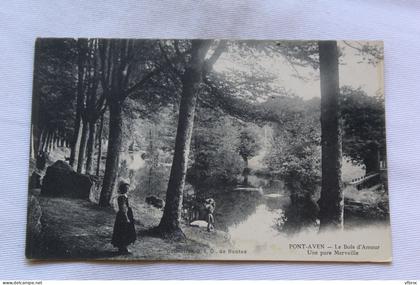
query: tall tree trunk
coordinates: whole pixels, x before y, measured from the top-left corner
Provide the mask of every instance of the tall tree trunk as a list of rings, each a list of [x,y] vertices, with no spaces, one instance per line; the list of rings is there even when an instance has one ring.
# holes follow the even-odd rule
[[[320,76],[321,88],[321,134],[322,156],[322,182],[321,197],[319,202],[320,210],[320,230],[331,229],[342,229],[343,225],[343,209],[344,205],[341,175],[342,151],[342,147],[339,108],[339,81],[338,58],[338,49],[336,41],[320,41],[319,46]]]
[[[77,143],[79,138],[80,128],[82,117],[82,113],[84,102],[84,79],[83,81],[84,75],[84,68],[85,58],[84,49],[85,39],[78,39],[78,72],[77,93],[76,112],[74,129],[71,144],[71,149],[70,154],[69,163],[73,168],[76,155],[77,147]]]
[[[69,162],[70,166],[74,167],[75,157],[76,159],[77,144],[79,137],[81,122],[81,115],[77,113],[76,116],[74,130],[73,136],[71,140],[70,147],[70,155]]]
[[[159,225],[157,229],[160,234],[167,237],[181,238],[185,237],[180,228],[180,224],[184,185],[186,176],[188,159],[192,134],[197,96],[200,85],[202,81],[202,77],[204,58],[209,47],[205,48],[207,42],[198,40],[192,42],[192,53],[190,65],[186,70],[182,78],[182,96],[180,104],[179,115],[174,154],[166,196],[166,202],[163,215]]]
[[[35,44],[34,69],[34,70],[32,95],[33,94],[32,106],[32,110],[31,125],[33,126],[33,130],[32,134],[34,137],[34,151],[37,153],[34,153],[35,159],[42,150],[43,152],[43,141],[45,141],[46,134],[45,131],[45,127],[40,122],[40,99],[40,77],[39,79],[41,67],[40,61],[41,55],[41,39],[36,39]],[[40,129],[42,125],[42,131]]]
[[[58,132],[56,132],[55,137],[55,145],[54,143],[55,148],[58,148],[60,145],[60,136]]]
[[[88,122],[85,120],[83,120],[83,124],[82,133],[80,141],[79,151],[77,165],[77,171],[78,173],[82,173],[83,169],[83,166],[85,158],[86,145],[88,132],[89,131],[88,126]]]
[[[53,133],[49,132],[47,138],[45,149],[45,151],[49,152],[50,150],[51,142],[52,138],[52,134]]]
[[[53,137],[52,145],[52,149],[55,149],[58,145],[58,137],[57,132],[54,132]]]
[[[36,154],[34,155],[38,155],[39,152],[42,151],[43,144],[45,140],[46,135],[45,134],[45,129],[42,129],[42,130],[39,135],[39,139],[38,137],[35,147]]]
[[[35,143],[34,147],[35,147],[34,151],[36,151],[35,155],[36,157],[41,150],[42,152],[42,147],[45,140],[45,129],[41,129],[43,130],[39,133],[38,139],[33,143]]]
[[[99,176],[100,172],[100,168],[102,152],[102,136],[104,120],[104,114],[102,114],[101,117],[99,130],[98,137],[98,148],[97,163],[96,172],[96,176]]]
[[[191,137],[193,126],[196,101],[196,92],[197,87],[195,83],[191,82],[184,82],[183,95],[181,100],[174,155],[168,186],[164,211],[159,227],[162,232],[166,234],[177,234],[180,230],[179,224],[180,220],[180,212],[182,205],[183,189],[184,187]]]
[[[33,137],[37,136],[35,134],[35,130],[33,129],[35,129],[33,124],[31,124],[31,128],[30,143],[30,157],[31,159],[35,159],[36,158],[35,147],[35,138]]]
[[[44,136],[43,141],[41,147],[41,151],[47,151],[47,144],[50,133],[49,134],[48,130],[46,130]]]
[[[122,140],[122,108],[121,104],[117,99],[109,103],[109,137],[105,170],[100,198],[99,205],[103,207],[107,207],[110,206],[110,200],[112,195],[116,180],[119,166],[119,161],[120,151]],[[114,98],[118,98],[118,96],[114,96]]]
[[[95,122],[90,121],[89,124],[89,134],[87,144],[87,148],[86,157],[87,155],[86,164],[86,174],[91,174],[92,166],[93,155],[95,140],[96,129],[96,125]]]

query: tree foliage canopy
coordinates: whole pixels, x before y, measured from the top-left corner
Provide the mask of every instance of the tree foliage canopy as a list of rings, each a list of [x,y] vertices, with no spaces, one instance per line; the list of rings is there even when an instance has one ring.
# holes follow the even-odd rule
[[[386,149],[385,148],[385,109],[383,96],[379,94],[375,96],[369,96],[360,88],[356,89],[346,86],[341,88],[340,104],[341,114],[343,121],[343,152],[355,162],[359,164],[364,163],[364,161],[372,152],[379,151],[382,156],[385,156]]]

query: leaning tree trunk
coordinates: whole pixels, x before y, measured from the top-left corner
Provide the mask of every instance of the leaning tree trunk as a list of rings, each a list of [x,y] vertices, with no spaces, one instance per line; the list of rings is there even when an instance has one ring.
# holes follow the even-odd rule
[[[83,169],[83,166],[85,158],[85,154],[86,146],[88,131],[89,131],[88,126],[87,120],[83,120],[83,124],[82,133],[80,141],[79,151],[77,165],[77,171],[78,173],[82,173]]]
[[[196,82],[184,82],[183,94],[180,105],[178,125],[176,138],[174,155],[168,186],[164,211],[163,216],[159,225],[159,230],[166,235],[177,234],[180,230],[179,224],[180,220],[180,215],[182,204],[183,191],[187,169],[187,165],[194,119],[194,115],[196,102],[196,92],[198,87]]]
[[[89,124],[89,133],[88,137],[87,146],[86,157],[87,155],[86,162],[86,174],[91,174],[92,168],[93,154],[95,141],[96,127],[96,126],[95,122],[90,121]]]
[[[119,165],[119,161],[120,151],[122,140],[122,109],[121,102],[115,100],[109,103],[109,137],[105,170],[100,198],[99,205],[103,207],[107,207],[110,206],[110,201],[115,184],[117,176]]]
[[[339,110],[339,81],[338,58],[338,49],[336,41],[320,41],[319,46],[320,76],[321,86],[321,134],[322,156],[322,180],[321,197],[319,202],[320,210],[320,230],[331,229],[342,229],[343,225],[343,193],[341,175],[342,151],[342,147]]]
[[[182,96],[180,104],[178,123],[175,145],[174,155],[168,185],[166,196],[166,202],[162,218],[157,229],[160,234],[165,237],[183,238],[185,237],[180,227],[181,211],[182,207],[183,193],[185,182],[189,152],[193,127],[197,95],[202,79],[202,69],[206,52],[203,47],[204,41],[197,41],[192,44],[192,49],[191,66],[187,68],[182,78]]]

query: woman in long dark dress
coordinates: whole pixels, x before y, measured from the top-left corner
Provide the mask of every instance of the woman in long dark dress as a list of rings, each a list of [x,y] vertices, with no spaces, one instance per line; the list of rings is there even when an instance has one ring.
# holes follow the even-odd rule
[[[115,221],[114,226],[112,240],[112,245],[118,248],[121,254],[126,254],[130,253],[127,247],[136,240],[136,232],[135,230],[133,213],[131,208],[129,205],[127,193],[129,188],[129,184],[124,182],[119,184],[119,195],[117,199],[118,203],[118,210]]]

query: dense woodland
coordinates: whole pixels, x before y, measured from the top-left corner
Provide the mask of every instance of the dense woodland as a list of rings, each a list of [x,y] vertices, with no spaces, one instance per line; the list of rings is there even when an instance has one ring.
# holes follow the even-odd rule
[[[253,175],[281,179],[290,192],[292,201],[305,197],[315,202],[319,208],[320,229],[343,228],[343,198],[342,164],[343,158],[364,167],[366,174],[378,173],[385,160],[385,123],[383,94],[369,95],[361,88],[339,85],[339,67],[342,51],[336,41],[290,42],[230,41],[218,40],[148,40],[80,38],[76,39],[40,39],[36,41],[33,97],[32,146],[31,152],[33,159],[39,160],[43,153],[51,153],[57,148],[67,149],[66,160],[76,172],[92,176],[99,186],[100,196],[98,203],[102,207],[110,207],[117,183],[121,178],[128,179],[141,197],[153,194],[165,200],[163,215],[154,232],[164,237],[183,236],[180,226],[183,206],[191,189],[200,189],[202,195],[220,185],[253,185],[248,176]],[[264,69],[264,64],[253,66],[250,72],[214,72],[214,66],[224,53],[236,54],[232,61],[248,58],[258,59],[262,55],[283,57],[292,68],[302,66],[310,68],[319,75],[321,98],[305,99],[285,88],[278,88],[272,84],[277,76]],[[382,59],[382,49],[365,43],[343,43],[348,49],[357,49],[361,61],[374,65]],[[136,171],[130,165],[129,155],[140,155],[144,165]],[[250,166],[250,161],[258,157],[260,167],[257,171]]]

